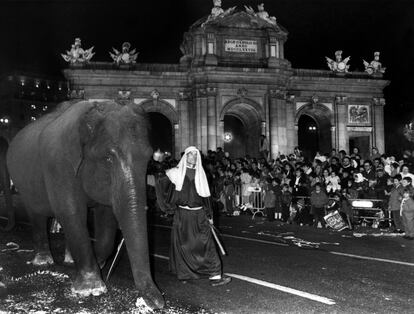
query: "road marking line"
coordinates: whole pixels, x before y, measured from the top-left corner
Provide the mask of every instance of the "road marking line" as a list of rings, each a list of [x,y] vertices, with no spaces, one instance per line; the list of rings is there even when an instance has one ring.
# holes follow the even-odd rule
[[[385,262],[390,263],[399,264],[409,266],[414,266],[414,263],[405,262],[401,261],[385,259],[379,258],[362,256],[358,255],[351,254],[338,252],[333,251],[329,251],[329,253],[336,255],[344,256],[349,257],[362,259],[369,260]]]
[[[291,288],[264,281],[249,277],[246,276],[229,273],[224,273],[227,275],[234,278],[252,283],[270,288],[284,292],[292,294],[315,301],[323,303],[329,305],[333,305],[337,303],[334,300],[324,297],[309,293]]]
[[[337,304],[334,300],[316,295],[312,294],[302,291],[287,287],[264,281],[257,279],[241,275],[229,273],[225,273],[225,275],[245,281],[273,289],[292,294],[319,302],[330,305]],[[166,260],[169,260],[169,257],[157,254],[151,254],[155,257]]]
[[[240,239],[248,241],[263,243],[268,244],[283,246],[288,247],[289,245],[287,244],[269,241],[251,238],[249,238],[237,236],[226,234],[221,233],[220,235],[223,237],[233,238],[238,239]],[[169,229],[171,229],[171,227],[169,226],[154,224],[152,226],[164,228]]]
[[[375,261],[384,262],[403,265],[408,266],[414,266],[414,263],[386,259],[371,257],[364,256],[351,254],[332,251],[325,251],[331,254],[338,255],[346,257],[356,258]],[[221,234],[221,236],[226,237],[233,238],[262,243],[283,246],[288,246],[290,245],[286,244],[257,239],[242,237],[231,235],[225,234]],[[163,225],[153,224],[153,226],[158,227],[169,229],[171,229],[171,226],[167,226]]]

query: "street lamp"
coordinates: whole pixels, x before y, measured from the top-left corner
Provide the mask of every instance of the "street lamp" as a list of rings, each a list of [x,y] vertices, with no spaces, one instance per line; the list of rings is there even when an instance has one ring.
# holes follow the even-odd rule
[[[225,132],[223,136],[223,138],[224,142],[228,143],[232,141],[233,140],[233,136],[231,132]]]

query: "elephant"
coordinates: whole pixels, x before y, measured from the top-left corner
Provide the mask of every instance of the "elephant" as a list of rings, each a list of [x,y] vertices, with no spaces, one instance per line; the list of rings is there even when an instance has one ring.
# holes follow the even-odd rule
[[[0,189],[3,193],[5,205],[7,212],[7,219],[8,217],[7,225],[4,227],[0,226],[0,230],[4,231],[8,231],[12,230],[15,225],[15,214],[12,202],[12,195],[11,190],[10,179],[6,164],[6,155],[8,148],[8,141],[4,138],[0,136]]]
[[[68,246],[74,260],[77,272],[72,284],[72,291],[82,296],[99,295],[106,292],[106,286],[101,277],[100,268],[111,253],[113,249],[117,227],[121,229],[124,237],[136,288],[148,307],[154,309],[161,308],[166,304],[162,294],[154,282],[151,275],[148,243],[146,203],[146,168],[152,152],[148,138],[149,129],[146,115],[141,107],[131,102],[106,101],[102,102],[78,101],[73,100],[62,103],[52,112],[31,123],[19,132],[11,142],[7,154],[7,163],[11,177],[19,191],[32,225],[35,254],[32,264],[41,265],[53,263],[47,238],[47,217],[55,217],[62,226]],[[87,208],[94,208],[96,215],[95,246],[91,244],[87,226]]]

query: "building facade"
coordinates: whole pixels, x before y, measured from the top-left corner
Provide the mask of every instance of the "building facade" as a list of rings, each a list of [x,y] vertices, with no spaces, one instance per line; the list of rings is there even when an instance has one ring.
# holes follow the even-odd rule
[[[348,150],[355,146],[360,148],[362,154],[367,154],[372,145],[384,152],[384,123],[383,108],[385,104],[383,89],[390,83],[382,78],[382,74],[373,75],[365,72],[353,72],[325,70],[294,69],[285,57],[284,48],[288,32],[262,9],[257,12],[248,7],[244,12],[232,7],[225,11],[217,4],[211,14],[194,23],[184,35],[180,48],[183,55],[178,64],[158,64],[98,62],[71,65],[64,73],[72,88],[72,97],[100,101],[108,99],[127,99],[141,106],[158,121],[166,121],[152,127],[156,129],[168,129],[171,145],[168,149],[177,157],[188,145],[195,145],[205,152],[221,147],[235,157],[246,155],[258,156],[261,133],[269,139],[271,157],[292,152],[295,146],[300,146],[311,153],[328,152],[333,148]]]
[[[10,141],[17,132],[30,122],[34,121],[44,114],[53,110],[58,103],[68,99],[68,83],[61,78],[46,76],[34,71],[16,71],[0,77],[0,136]]]

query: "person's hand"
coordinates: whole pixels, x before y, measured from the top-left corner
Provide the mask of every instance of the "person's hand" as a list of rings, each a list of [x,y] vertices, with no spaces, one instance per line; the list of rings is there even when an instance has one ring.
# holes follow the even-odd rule
[[[214,223],[212,218],[209,218],[208,220],[210,225],[213,225]]]

